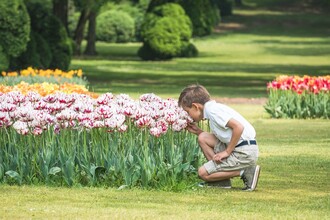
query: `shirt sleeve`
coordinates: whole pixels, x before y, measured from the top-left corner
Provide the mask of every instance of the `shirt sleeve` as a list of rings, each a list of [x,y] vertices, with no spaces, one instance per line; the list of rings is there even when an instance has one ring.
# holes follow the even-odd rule
[[[224,129],[228,129],[228,127],[226,126],[228,122],[232,117],[230,113],[222,109],[219,108],[215,110],[210,112],[210,119],[213,121],[217,124]]]

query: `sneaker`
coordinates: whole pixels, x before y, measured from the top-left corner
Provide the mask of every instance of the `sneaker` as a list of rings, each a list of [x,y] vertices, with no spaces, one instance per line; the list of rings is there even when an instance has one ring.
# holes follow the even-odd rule
[[[253,191],[256,189],[258,181],[258,179],[260,172],[260,166],[258,165],[255,165],[245,168],[243,173],[241,177],[245,185],[246,186],[242,189],[245,191]]]
[[[230,179],[226,179],[226,180],[217,181],[213,182],[203,182],[198,184],[199,187],[215,187],[229,189],[231,188],[231,181]]]

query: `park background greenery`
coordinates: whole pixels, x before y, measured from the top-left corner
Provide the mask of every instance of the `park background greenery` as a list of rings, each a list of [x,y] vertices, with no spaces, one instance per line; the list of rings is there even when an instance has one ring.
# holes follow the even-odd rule
[[[234,16],[225,18],[215,33],[209,36],[194,39],[194,43],[200,52],[197,58],[178,58],[168,61],[141,62],[136,53],[140,43],[118,44],[97,43],[98,56],[94,57],[86,56],[73,58],[70,69],[82,68],[88,79],[92,90],[99,92],[127,93],[136,97],[144,93],[152,92],[163,97],[177,97],[183,86],[192,83],[200,83],[206,86],[215,98],[247,98],[245,103],[227,102],[251,121],[256,128],[261,152],[259,162],[262,168],[260,181],[256,193],[245,193],[240,191],[241,182],[238,178],[233,181],[234,189],[230,190],[212,189],[198,189],[193,185],[184,187],[177,192],[151,191],[133,189],[120,191],[110,188],[56,188],[40,186],[15,186],[1,185],[1,208],[0,213],[3,218],[107,218],[146,218],[203,219],[216,218],[247,219],[328,219],[330,203],[329,174],[329,147],[330,137],[328,120],[307,120],[271,119],[265,114],[261,101],[251,105],[250,100],[262,100],[267,97],[266,84],[279,74],[316,75],[325,75],[330,73],[330,38],[329,19],[327,14],[304,7],[280,7],[273,1],[245,1],[246,7],[234,10]]]

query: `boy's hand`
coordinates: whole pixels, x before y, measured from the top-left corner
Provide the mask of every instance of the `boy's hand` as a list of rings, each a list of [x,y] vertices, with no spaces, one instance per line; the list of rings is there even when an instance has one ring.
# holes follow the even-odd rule
[[[194,134],[198,135],[203,132],[195,123],[189,123],[186,128],[188,131]]]
[[[228,157],[229,157],[229,155],[227,151],[223,151],[221,152],[220,152],[214,155],[213,158],[213,162],[214,160],[217,164],[219,163],[224,159]]]

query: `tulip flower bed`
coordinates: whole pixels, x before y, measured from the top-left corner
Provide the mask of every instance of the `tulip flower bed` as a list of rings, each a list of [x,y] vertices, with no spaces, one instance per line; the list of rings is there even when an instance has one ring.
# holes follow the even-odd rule
[[[266,111],[274,118],[330,118],[330,75],[326,76],[320,77],[303,76],[305,77],[291,76],[279,76],[273,82],[268,83],[267,87],[269,94],[269,99],[265,106]]]
[[[83,76],[82,70],[76,70],[64,71],[57,69],[53,70],[49,69],[45,70],[39,69],[34,69],[31,67],[20,71],[10,72],[2,72],[2,77],[0,77],[0,85],[9,86],[13,86],[19,84],[23,82],[30,84],[47,82],[53,84],[65,84],[65,83],[82,85],[87,86],[88,82]]]
[[[1,85],[0,83],[0,92],[3,93],[7,93],[12,91],[16,91],[21,93],[25,95],[30,92],[33,91],[43,96],[60,92],[69,94],[74,93],[84,94],[89,95],[93,97],[99,96],[95,93],[90,92],[84,85],[73,84],[69,83],[57,84],[49,83],[47,82],[30,84],[25,82],[21,82],[18,84],[13,86],[9,86]]]
[[[29,67],[29,68],[22,70],[18,72],[2,72],[2,77],[0,77],[0,93],[7,93],[12,91],[16,91],[21,93],[25,95],[29,92],[33,91],[43,96],[44,96],[58,92],[67,93],[69,94],[74,93],[85,94],[93,97],[97,97],[98,95],[89,91],[87,87],[88,81],[83,78],[83,74],[81,70],[71,70],[67,72],[58,69],[54,70],[40,70]]]
[[[95,98],[85,94],[72,94],[58,93],[42,96],[35,92],[30,92],[25,95],[19,92],[0,93],[0,182],[22,184],[80,185],[94,186],[98,185],[115,186],[140,186],[146,188],[172,188],[196,175],[196,169],[203,159],[195,137],[184,129],[191,120],[187,113],[177,106],[177,101],[170,99],[164,99],[152,94],[142,95],[139,100],[133,100],[128,95],[122,94],[115,96],[111,93],[107,93]]]

